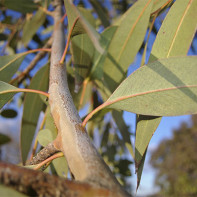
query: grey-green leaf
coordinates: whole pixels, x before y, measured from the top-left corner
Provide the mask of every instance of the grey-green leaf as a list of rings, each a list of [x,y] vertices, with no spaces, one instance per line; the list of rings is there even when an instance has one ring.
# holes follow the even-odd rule
[[[113,92],[117,86],[124,78],[129,65],[133,62],[144,39],[147,29],[151,12],[153,0],[145,0],[143,1],[137,1],[121,18],[118,25],[119,25],[110,43],[108,50],[108,58],[105,59],[104,66],[104,76],[105,80],[108,85],[111,92]]]
[[[132,74],[120,84],[120,85],[106,102],[106,106],[112,108],[124,110],[132,112],[139,114],[147,115],[160,116],[173,116],[189,114],[197,113],[197,68],[197,57],[193,56],[189,56],[187,57],[178,57],[163,59],[158,60],[147,65],[142,67]]]
[[[21,134],[21,149],[22,161],[25,162],[27,158],[31,145],[33,139],[39,116],[40,113],[43,108],[44,104],[38,94],[34,94],[28,93],[25,97],[24,102],[23,117],[22,121]],[[48,78],[49,68],[48,63],[47,65],[41,68],[36,74],[33,78],[30,84],[29,88],[32,89],[36,89],[44,91],[48,91]]]

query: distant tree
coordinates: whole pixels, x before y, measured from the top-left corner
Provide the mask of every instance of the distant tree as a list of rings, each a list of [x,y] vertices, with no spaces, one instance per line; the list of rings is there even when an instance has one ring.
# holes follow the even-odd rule
[[[157,176],[155,181],[156,185],[160,186],[160,193],[166,196],[197,196],[197,147],[197,115],[192,115],[192,126],[190,129],[185,122],[181,124],[180,128],[174,130],[172,139],[163,140],[162,142],[152,155],[151,159],[151,163],[154,168],[158,170]]]

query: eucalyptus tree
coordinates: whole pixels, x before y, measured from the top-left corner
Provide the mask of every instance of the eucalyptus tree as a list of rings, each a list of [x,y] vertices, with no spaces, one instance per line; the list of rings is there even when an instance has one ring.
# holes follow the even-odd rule
[[[126,188],[126,177],[130,176],[129,167],[131,161],[125,156],[129,152],[133,158],[137,175],[137,189],[139,185],[148,145],[152,136],[159,124],[162,116],[173,116],[196,113],[197,109],[197,57],[187,55],[196,31],[197,0],[160,0],[140,0],[130,5],[125,0],[122,10],[127,9],[123,14],[116,14],[117,5],[114,0],[111,10],[107,10],[103,5],[109,3],[97,1],[80,1],[76,7],[72,1],[64,0],[64,6],[62,0],[18,1],[5,0],[1,2],[3,18],[2,23],[2,38],[4,45],[1,52],[7,55],[0,57],[0,106],[2,110],[2,115],[9,116],[14,111],[6,109],[16,93],[23,92],[16,98],[22,100],[23,112],[20,139],[22,164],[23,168],[0,162],[1,192],[10,192],[20,196],[24,194],[42,196],[129,196],[124,187]],[[136,113],[135,147],[131,144],[131,129],[126,125],[123,116],[123,110]],[[149,38],[154,30],[155,21],[159,19],[164,11],[166,16],[156,36],[149,59],[147,51]],[[143,51],[141,63],[141,67],[127,77],[127,72],[130,65],[135,59],[139,51]],[[25,68],[19,66],[30,53],[37,53]],[[9,17],[9,9],[14,10],[20,13],[17,19]],[[78,113],[81,109],[89,113],[81,119]],[[58,175],[59,178],[37,171],[38,169]],[[45,56],[45,65],[40,67],[37,63]],[[71,181],[60,178],[68,175],[69,170]],[[21,193],[6,188],[12,187]],[[35,133],[37,127],[39,127],[39,132]],[[96,149],[94,143],[99,145]]]

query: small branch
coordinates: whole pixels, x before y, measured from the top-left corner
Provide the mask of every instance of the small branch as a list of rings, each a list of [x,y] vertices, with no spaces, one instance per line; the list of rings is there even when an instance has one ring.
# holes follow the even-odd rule
[[[94,187],[86,183],[79,182],[75,181],[71,181],[46,173],[16,166],[11,164],[3,163],[5,162],[0,162],[0,184],[14,189],[29,196],[47,196],[60,197],[58,196],[65,197],[79,197],[83,196],[90,197],[96,197],[100,196],[105,197],[113,196],[120,197],[115,192],[111,192],[105,189]]]
[[[52,44],[52,36],[43,47],[43,49],[47,49],[47,51],[43,50],[40,51],[31,62],[27,68],[18,76],[16,78],[12,79],[10,83],[12,84],[16,81],[18,81],[18,84],[22,83],[22,82],[33,68],[36,66],[37,62],[43,58],[48,51],[49,53],[48,48],[50,48]]]
[[[38,170],[39,169],[43,166],[47,164],[52,162],[54,159],[64,156],[62,152],[59,152],[55,154],[43,161],[37,165],[36,166],[34,169],[34,170]]]
[[[61,151],[59,150],[55,147],[53,143],[50,143],[45,147],[34,157],[32,159],[28,164],[29,165],[35,165],[40,163],[44,161],[48,158],[55,154],[56,153]]]
[[[69,44],[72,32],[79,18],[80,17],[77,17],[74,22],[68,35],[66,46],[61,59],[60,62],[60,64],[63,64],[64,61],[66,56]]]

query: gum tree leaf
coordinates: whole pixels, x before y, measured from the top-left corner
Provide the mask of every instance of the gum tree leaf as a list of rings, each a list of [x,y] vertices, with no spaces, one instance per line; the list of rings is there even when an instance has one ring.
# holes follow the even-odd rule
[[[9,197],[7,196],[21,197],[28,197],[28,196],[17,191],[11,188],[7,187],[3,185],[0,185],[1,196],[4,197],[2,196],[7,197],[5,196]]]
[[[23,114],[21,130],[21,149],[22,161],[25,162],[29,153],[32,141],[34,137],[36,127],[39,116],[40,113],[43,108],[44,103],[42,101],[39,95],[37,94],[33,94],[29,93],[25,95],[24,103]],[[29,88],[32,89],[36,89],[44,91],[48,91],[48,78],[49,68],[48,63],[47,65],[41,68],[36,74],[33,78],[30,84]]]
[[[6,135],[0,133],[0,145],[2,145],[7,143],[11,141],[11,139]]]
[[[0,81],[0,109],[15,95],[14,91],[13,93],[9,91],[15,90],[19,89],[17,88],[16,87],[2,81]]]
[[[39,28],[44,22],[46,18],[46,15],[40,8],[33,17],[27,20],[26,21],[25,26],[24,24],[23,32],[22,41],[25,46],[27,46],[27,45]]]
[[[174,116],[181,115],[192,114],[197,112],[197,79],[196,77],[197,73],[196,65],[197,67],[197,57],[193,56],[188,56],[184,57],[176,57],[164,59],[160,59],[140,68],[126,79],[124,80],[110,97],[103,105],[111,108],[128,111],[139,114],[157,116]]]
[[[33,0],[19,0],[15,1],[11,0],[5,0],[1,2],[3,3],[3,5],[9,9],[13,10],[26,14],[26,13],[30,13],[36,10],[37,10],[38,6],[39,5],[35,4]]]
[[[133,62],[138,51],[140,47],[143,42],[147,29],[151,12],[153,0],[145,0],[143,1],[137,1],[121,18],[118,24],[119,25],[110,43],[108,50],[108,55],[104,63],[104,78],[109,87],[110,91],[113,92],[117,86],[124,78],[129,65]]]
[[[184,1],[180,0],[175,2],[168,13],[158,33],[154,44],[151,53],[150,61],[160,58],[181,55],[186,55],[196,30],[196,25],[197,23],[194,16],[197,11],[196,1]],[[145,151],[147,148],[150,140],[156,129],[160,123],[162,117],[155,117],[139,115],[137,119],[136,135],[135,148],[136,149],[135,154],[135,161],[136,169],[138,180],[137,187],[139,186],[144,162],[140,161],[145,158],[146,154]],[[160,6],[163,1],[156,1],[154,3],[153,10],[156,6]]]
[[[4,56],[0,57],[0,80],[5,82],[9,82],[14,74],[15,74],[22,62],[23,61],[26,54],[24,53],[20,54],[16,54],[7,56]]]

